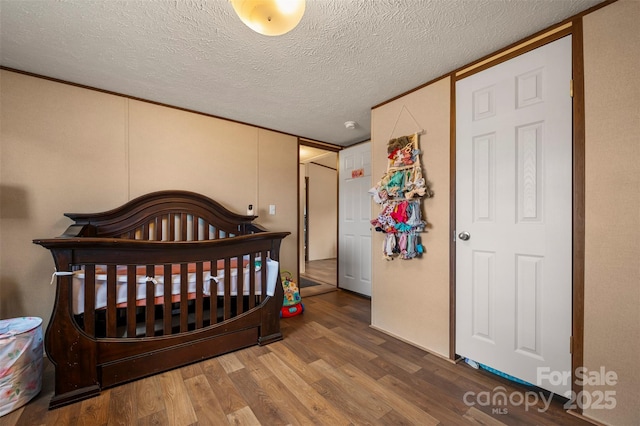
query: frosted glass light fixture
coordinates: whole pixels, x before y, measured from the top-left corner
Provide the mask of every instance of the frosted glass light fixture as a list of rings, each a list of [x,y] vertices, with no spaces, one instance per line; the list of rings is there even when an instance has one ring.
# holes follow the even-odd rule
[[[284,34],[290,31],[298,25],[305,11],[305,0],[230,0],[236,13],[245,25],[258,33],[269,36],[276,36]]]

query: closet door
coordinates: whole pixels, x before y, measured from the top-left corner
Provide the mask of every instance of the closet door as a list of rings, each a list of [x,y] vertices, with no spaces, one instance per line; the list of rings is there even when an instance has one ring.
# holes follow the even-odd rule
[[[571,37],[569,36],[456,82],[456,89],[456,336],[456,353],[556,393],[566,395],[571,389],[571,366],[570,343],[572,316],[572,102],[570,94],[571,68]],[[556,380],[558,373],[564,374],[565,380]]]

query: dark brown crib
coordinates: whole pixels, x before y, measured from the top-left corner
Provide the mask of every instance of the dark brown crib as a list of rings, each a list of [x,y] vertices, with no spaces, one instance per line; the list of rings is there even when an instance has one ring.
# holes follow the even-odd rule
[[[46,353],[55,367],[55,392],[49,407],[54,408],[98,395],[102,389],[256,344],[263,345],[281,339],[279,316],[283,296],[278,265],[280,243],[290,232],[268,232],[252,223],[256,217],[235,214],[210,198],[192,192],[172,190],[146,194],[110,211],[92,214],[64,214],[75,222],[60,237],[33,241],[50,250],[56,266],[57,286],[54,308],[45,336]]]

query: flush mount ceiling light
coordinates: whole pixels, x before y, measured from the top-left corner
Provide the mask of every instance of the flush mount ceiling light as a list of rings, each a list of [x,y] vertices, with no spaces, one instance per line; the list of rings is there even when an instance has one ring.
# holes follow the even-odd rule
[[[259,33],[268,36],[276,36],[284,34],[295,28],[300,21],[305,11],[305,0],[230,0],[236,13],[246,26]]]

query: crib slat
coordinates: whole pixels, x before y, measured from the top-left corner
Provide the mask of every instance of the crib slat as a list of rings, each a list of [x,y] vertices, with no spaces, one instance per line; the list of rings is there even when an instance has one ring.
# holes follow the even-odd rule
[[[180,241],[187,241],[187,214],[182,213],[180,216],[180,223],[181,227],[180,234]]]
[[[195,324],[196,329],[203,328],[203,278],[204,268],[202,262],[196,262],[196,298],[195,302],[196,308],[195,315],[196,313]]]
[[[116,301],[116,288],[117,280],[116,265],[107,265],[107,298],[106,321],[106,337],[116,337],[117,332]]]
[[[210,280],[210,293],[211,291],[209,307],[210,311],[210,325],[216,324],[218,321],[218,317],[217,310],[218,306],[217,283],[215,280]],[[217,269],[217,260],[212,260],[210,263],[210,276],[215,278],[218,274]]]
[[[256,258],[255,253],[251,253],[249,257],[249,303],[248,308],[252,310],[255,306],[255,286],[256,282],[255,271],[255,260]]]
[[[96,298],[95,293],[96,290],[95,285],[95,265],[85,265],[85,274],[84,289],[85,293],[84,306],[84,328],[86,333],[91,336],[95,336],[95,302]]]
[[[261,304],[267,296],[267,260],[269,255],[266,250],[261,252],[261,293],[259,299]]]
[[[131,338],[136,338],[136,265],[128,265],[127,270],[127,302],[126,306],[127,328],[127,336]]]
[[[244,312],[243,306],[244,290],[244,277],[243,258],[241,257],[236,258],[237,262],[237,280],[236,303],[236,316]]]
[[[224,300],[223,304],[224,314],[224,320],[227,320],[231,318],[231,265],[230,258],[224,258]]]
[[[164,301],[163,306],[163,334],[168,335],[172,334],[172,267],[170,264],[164,264],[164,282],[163,297]]]
[[[146,281],[146,300],[145,313],[146,333],[145,331],[147,337],[153,337],[155,333],[155,284],[151,281]],[[146,276],[150,278],[154,278],[155,274],[155,265],[146,265]]]
[[[153,234],[153,240],[157,241],[162,239],[162,222],[161,217],[155,217],[154,219]]]
[[[169,214],[167,223],[168,229],[168,241],[175,241],[175,215],[173,214]]]
[[[182,263],[180,270],[180,332],[186,332],[188,329],[188,264]]]

